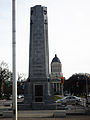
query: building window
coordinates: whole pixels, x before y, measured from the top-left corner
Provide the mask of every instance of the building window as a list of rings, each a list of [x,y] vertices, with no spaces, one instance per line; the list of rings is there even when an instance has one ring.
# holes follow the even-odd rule
[[[45,9],[44,12],[45,16],[47,13],[47,11]]]

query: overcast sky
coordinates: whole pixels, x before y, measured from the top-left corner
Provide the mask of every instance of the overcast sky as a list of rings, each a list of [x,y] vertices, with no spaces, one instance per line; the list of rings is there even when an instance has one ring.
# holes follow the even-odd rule
[[[16,36],[17,62],[17,72],[26,74],[26,77],[28,77],[28,73],[29,55],[29,39],[30,33],[29,35],[30,27],[30,7],[37,5],[47,6],[48,20],[48,30],[49,50],[49,62],[50,64],[52,60],[56,53],[59,58],[62,64],[62,69],[63,75],[67,78],[69,78],[72,74],[77,73],[90,73],[90,22],[90,0],[15,0],[17,1],[16,20],[16,32],[17,38]],[[8,64],[10,69],[12,69],[12,0],[0,0],[0,62],[4,60]]]

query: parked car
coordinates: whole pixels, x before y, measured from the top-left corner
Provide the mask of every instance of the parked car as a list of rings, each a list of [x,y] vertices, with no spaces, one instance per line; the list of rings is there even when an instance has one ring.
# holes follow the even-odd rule
[[[86,102],[86,106],[89,107],[90,107],[90,93],[88,96],[87,94]]]
[[[81,98],[74,96],[67,96],[61,99],[59,99],[55,102],[57,103],[66,104],[79,104],[81,102]]]
[[[24,97],[23,93],[22,95],[18,95],[17,98],[19,99],[24,98]]]

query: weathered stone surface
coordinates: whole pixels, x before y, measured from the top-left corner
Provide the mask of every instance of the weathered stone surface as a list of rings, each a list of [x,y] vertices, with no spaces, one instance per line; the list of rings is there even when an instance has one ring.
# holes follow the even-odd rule
[[[31,14],[30,29],[30,49],[29,54],[30,52],[29,57],[29,77],[32,78],[47,78],[49,73],[49,56],[48,51],[49,53],[48,48],[48,30],[47,15],[47,8],[45,7],[43,7],[39,5],[36,6],[31,8]],[[30,80],[32,80],[31,78]]]
[[[40,5],[37,5],[31,8],[30,26],[30,41],[29,58],[29,76],[27,82],[25,83],[25,87],[24,102],[25,104],[29,104],[30,105],[32,109],[46,109],[45,105],[49,104],[49,107],[52,102],[53,104],[53,92],[52,85],[49,78],[49,57],[48,40],[48,29],[47,12],[47,8]]]

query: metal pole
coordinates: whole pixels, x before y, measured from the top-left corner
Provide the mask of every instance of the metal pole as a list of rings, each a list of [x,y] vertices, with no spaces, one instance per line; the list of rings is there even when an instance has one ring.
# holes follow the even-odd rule
[[[88,94],[88,82],[86,77],[86,97]]]
[[[12,64],[13,78],[13,92],[12,90],[13,94],[12,92],[13,96],[13,102],[12,100],[13,106],[12,105],[13,108],[13,120],[17,120],[17,86],[16,73],[16,20],[15,22],[16,18],[15,16],[16,12],[15,14],[16,6],[16,0],[12,0]]]
[[[63,84],[61,84],[62,96],[63,97],[64,96],[63,93]]]

